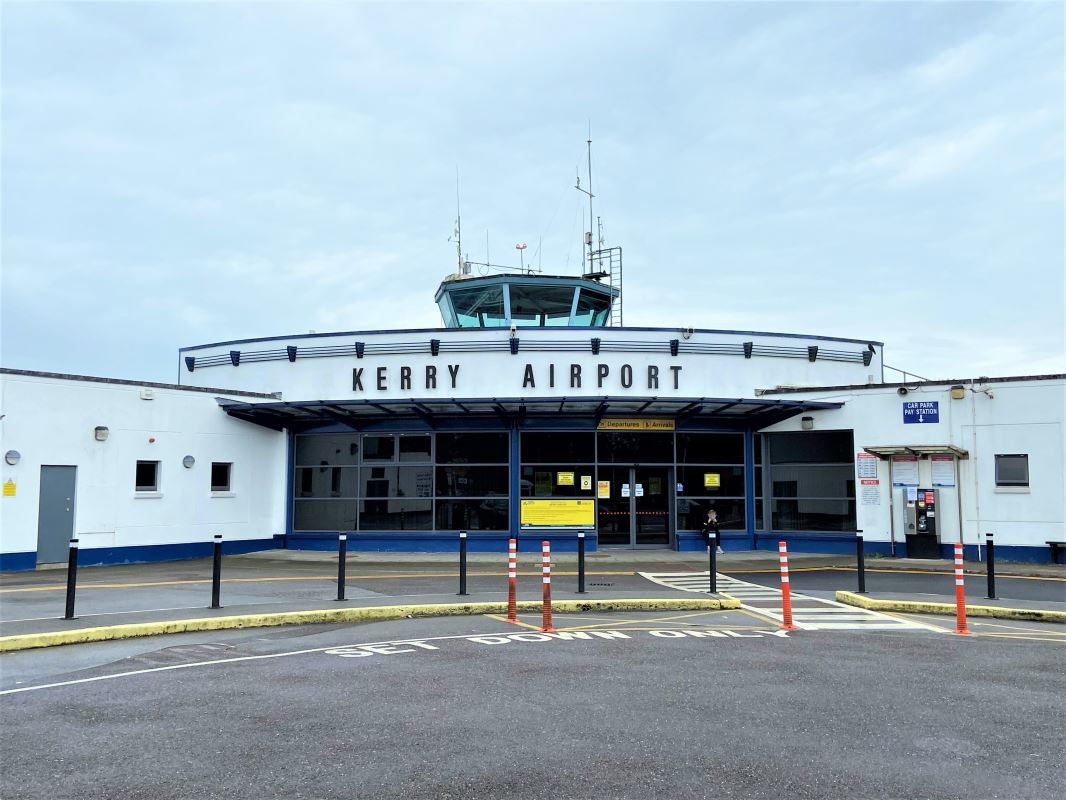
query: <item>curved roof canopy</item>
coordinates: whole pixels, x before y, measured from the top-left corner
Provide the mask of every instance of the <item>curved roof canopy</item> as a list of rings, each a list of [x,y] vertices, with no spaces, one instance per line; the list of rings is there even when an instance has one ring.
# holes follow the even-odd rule
[[[605,327],[608,321],[611,304],[620,294],[619,290],[588,278],[518,274],[503,274],[483,277],[453,276],[443,281],[435,296],[447,328],[523,327]]]

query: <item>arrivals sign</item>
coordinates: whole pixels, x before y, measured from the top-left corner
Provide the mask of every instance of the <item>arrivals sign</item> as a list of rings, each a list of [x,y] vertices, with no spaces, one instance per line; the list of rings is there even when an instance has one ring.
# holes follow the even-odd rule
[[[547,499],[522,499],[521,504],[521,527],[529,528],[592,527],[594,523],[594,510],[595,504],[593,500]]]
[[[597,426],[597,430],[626,431],[674,431],[677,423],[672,419],[636,418],[614,418],[601,420]]]

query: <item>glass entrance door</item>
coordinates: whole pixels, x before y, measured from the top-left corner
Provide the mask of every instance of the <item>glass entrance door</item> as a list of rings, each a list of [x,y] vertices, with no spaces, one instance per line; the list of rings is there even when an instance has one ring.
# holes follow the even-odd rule
[[[647,546],[668,546],[670,541],[670,467],[620,466],[599,466],[598,481],[609,481],[608,496],[600,496],[598,500],[598,530],[599,544],[630,547]]]

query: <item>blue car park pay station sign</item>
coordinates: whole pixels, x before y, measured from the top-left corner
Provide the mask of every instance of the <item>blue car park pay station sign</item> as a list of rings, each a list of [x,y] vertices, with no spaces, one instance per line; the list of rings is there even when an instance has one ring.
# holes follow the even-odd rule
[[[939,423],[939,401],[926,401],[924,402],[905,402],[903,405],[903,422],[907,424]]]

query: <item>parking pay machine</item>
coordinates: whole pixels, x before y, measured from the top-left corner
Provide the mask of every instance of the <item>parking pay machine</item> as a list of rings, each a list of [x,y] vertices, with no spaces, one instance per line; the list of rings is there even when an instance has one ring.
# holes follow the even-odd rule
[[[937,532],[937,490],[919,487],[917,490],[904,488],[906,556],[912,558],[940,558],[940,544]]]

